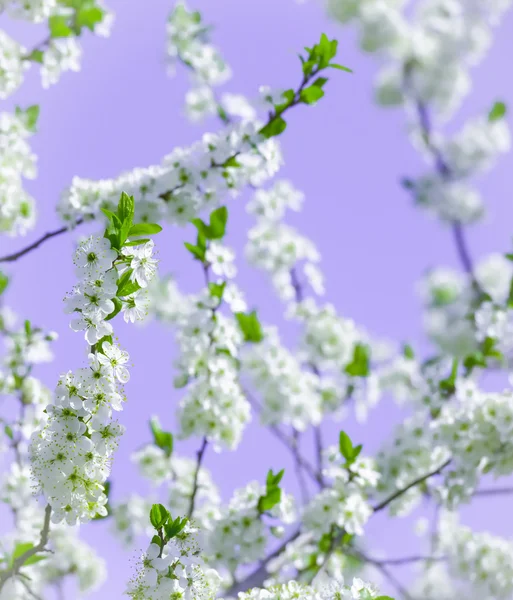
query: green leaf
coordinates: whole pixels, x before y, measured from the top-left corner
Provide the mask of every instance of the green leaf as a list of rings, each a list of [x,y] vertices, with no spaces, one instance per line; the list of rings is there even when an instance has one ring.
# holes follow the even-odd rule
[[[353,73],[353,70],[349,68],[339,64],[333,63],[331,63],[327,65],[329,67],[344,71],[346,72]]]
[[[226,282],[224,282],[220,284],[214,283],[209,283],[209,291],[211,296],[215,298],[222,299],[224,291],[226,286]]]
[[[120,198],[117,211],[120,222],[122,223],[133,218],[135,211],[135,204],[134,197],[122,192]]]
[[[506,116],[507,112],[507,107],[505,103],[501,101],[497,101],[493,106],[488,115],[488,122],[495,122],[502,119]]]
[[[339,450],[342,455],[348,462],[353,460],[354,450],[352,442],[350,438],[344,431],[340,431],[339,436]]]
[[[119,218],[118,215],[107,209],[103,207],[100,208],[101,211],[109,220],[112,223],[117,227],[121,227],[122,223]]]
[[[13,436],[13,431],[10,425],[6,424],[4,428],[4,431],[8,438],[12,440],[13,440],[14,434]]]
[[[411,345],[407,344],[406,343],[403,347],[403,356],[408,359],[410,360],[414,360],[415,358],[415,354],[413,349]]]
[[[265,496],[260,496],[258,503],[258,509],[261,514],[270,510],[275,506],[280,503],[281,499],[282,491],[280,488],[276,487],[268,491]]]
[[[268,139],[279,135],[285,131],[287,125],[285,121],[282,117],[278,115],[263,127],[259,131],[260,135],[266,139]]]
[[[138,246],[146,243],[151,240],[148,238],[141,238],[129,242],[125,242],[124,245],[125,247],[129,247]]]
[[[224,237],[226,230],[226,226],[228,219],[228,211],[226,207],[222,206],[215,210],[210,214],[210,224],[208,228],[208,239],[221,239]]]
[[[84,27],[88,28],[90,31],[94,31],[95,25],[102,22],[105,15],[105,11],[101,8],[97,6],[92,6],[88,7],[81,8],[77,11],[75,19],[75,24],[79,32]]]
[[[129,269],[125,270],[121,276],[118,280],[117,284],[118,286],[116,294],[118,296],[124,296],[123,289],[129,282],[130,284],[130,278],[133,272],[133,269],[129,268]]]
[[[267,476],[266,480],[266,484],[268,488],[271,487],[278,486],[282,479],[284,475],[285,470],[283,469],[280,471],[275,475],[271,469],[268,473]]]
[[[153,527],[158,530],[162,528],[167,521],[170,515],[166,508],[161,504],[153,504],[150,513],[150,521]]]
[[[164,525],[164,530],[166,534],[166,542],[168,541],[180,533],[184,528],[188,521],[188,519],[186,518],[177,517],[173,522],[170,517],[169,521]]]
[[[151,223],[141,223],[132,226],[129,231],[129,237],[133,236],[148,235],[152,235],[157,234],[162,231],[162,227],[160,225]]]
[[[248,314],[241,312],[235,314],[236,319],[243,334],[245,341],[254,343],[262,341],[263,337],[263,333],[262,328],[255,311]]]
[[[172,433],[163,431],[158,420],[155,416],[150,421],[150,428],[152,432],[155,445],[160,448],[164,451],[167,457],[171,456],[173,450],[174,442]]]
[[[381,596],[374,598],[374,600],[395,600],[392,597],[388,596]]]
[[[370,351],[369,346],[359,343],[354,347],[353,359],[351,363],[346,366],[345,371],[348,375],[354,376],[365,377],[369,375],[370,356]]]
[[[153,543],[157,545],[161,550],[163,545],[163,541],[158,535],[154,535],[152,538],[151,543]]]
[[[25,560],[23,566],[27,566],[35,564],[44,560],[48,558],[48,555],[42,554],[35,554]]]
[[[14,548],[10,560],[10,566],[12,566],[15,560],[19,558],[24,554],[34,548],[34,544],[31,542],[24,543],[17,543]]]
[[[44,52],[38,49],[34,50],[24,58],[29,61],[41,64],[43,63],[44,56]]]
[[[206,249],[205,247],[200,247],[196,245],[191,244],[187,242],[184,242],[184,245],[195,258],[203,262],[204,262]]]
[[[9,282],[9,278],[5,274],[0,271],[0,296],[4,293],[8,286]]]
[[[112,300],[114,304],[115,307],[113,311],[107,316],[105,318],[106,321],[113,319],[121,310],[123,305],[122,301],[119,298],[115,297]]]
[[[309,105],[314,104],[321,98],[324,96],[324,91],[319,86],[312,85],[302,90],[300,94],[300,98],[302,102]]]
[[[238,161],[237,161],[235,156],[232,156],[225,161],[222,166],[226,168],[230,167],[234,168],[238,168],[242,166]]]
[[[68,25],[68,18],[64,16],[58,15],[53,15],[49,18],[48,22],[51,38],[62,38],[69,37],[73,35],[73,31]]]
[[[16,116],[22,120],[27,130],[33,133],[36,131],[37,122],[39,117],[40,111],[39,105],[32,105],[25,109],[21,109],[20,107],[16,107],[15,112]]]
[[[30,320],[25,320],[24,323],[24,330],[27,337],[30,337],[32,332]]]

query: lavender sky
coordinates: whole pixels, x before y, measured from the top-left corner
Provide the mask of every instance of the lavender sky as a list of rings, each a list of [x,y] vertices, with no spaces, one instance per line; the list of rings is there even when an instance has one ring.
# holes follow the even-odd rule
[[[428,347],[422,335],[420,304],[413,286],[425,269],[439,265],[458,266],[451,233],[416,210],[399,184],[401,177],[422,172],[423,166],[408,142],[401,110],[383,110],[372,103],[372,84],[377,68],[376,60],[359,52],[355,30],[328,22],[319,1],[299,5],[293,0],[195,0],[190,4],[202,12],[206,21],[215,25],[214,38],[235,73],[225,90],[255,97],[260,84],[292,88],[300,76],[297,53],[325,32],[339,40],[339,61],[355,70],[353,75],[334,71],[325,99],[316,106],[293,110],[282,142],[286,164],[281,174],[306,193],[305,209],[290,221],[319,245],[327,281],[327,298],[342,313],[378,336]],[[192,144],[204,130],[217,129],[215,119],[202,126],[190,125],[183,113],[183,97],[188,85],[188,74],[180,70],[173,79],[165,73],[165,23],[172,1],[108,0],[117,17],[111,39],[85,38],[82,73],[65,75],[56,87],[42,91],[35,71],[21,89],[1,110],[38,103],[42,106],[38,133],[31,144],[39,157],[39,178],[26,186],[38,201],[38,227],[23,240],[0,240],[0,254],[18,247],[60,224],[54,210],[61,191],[75,175],[92,178],[111,177],[126,169],[156,163],[176,146]],[[117,333],[133,361],[132,378],[126,389],[129,402],[120,418],[127,428],[113,467],[113,501],[147,489],[130,461],[130,453],[150,439],[147,421],[152,414],[159,414],[164,427],[174,430],[174,413],[181,393],[172,389],[176,352],[172,332],[155,324],[128,328],[118,321]],[[56,361],[37,370],[46,385],[53,388],[60,373],[83,365],[85,344],[81,336],[68,329],[69,317],[63,313],[62,299],[74,284],[71,256],[75,232],[52,241],[8,268],[13,280],[6,301],[23,317],[60,333],[55,345]],[[226,499],[250,478],[263,480],[268,468],[287,468],[286,488],[295,489],[291,460],[272,436],[254,421],[236,453],[207,454],[206,462]],[[513,162],[510,154],[479,185],[490,211],[490,218],[467,234],[474,258],[492,251],[511,251]],[[473,72],[474,89],[454,123],[457,127],[468,117],[488,110],[497,98],[513,106],[513,86],[509,59],[513,43],[513,13],[508,14],[500,28],[488,59]],[[109,562],[109,580],[101,591],[91,595],[92,599],[120,598],[133,568],[134,553],[124,552],[104,521],[83,527],[83,534]],[[162,273],[173,272],[186,292],[201,287],[201,272],[183,248],[183,240],[193,235],[190,229],[167,228],[157,239]],[[298,330],[282,318],[283,309],[265,278],[244,264],[241,256],[239,283],[264,322],[284,325],[284,339],[293,345]],[[382,550],[398,557],[419,546],[412,529],[413,518],[390,521],[379,515],[369,523],[369,545],[375,556]],[[342,426],[372,454],[402,416],[389,399],[384,399],[363,427],[350,418]],[[478,528],[513,536],[512,519],[505,519],[512,500],[506,497],[480,500],[462,511],[464,520]],[[230,203],[229,242],[240,252],[251,220],[244,212],[247,195]],[[30,46],[44,37],[44,31],[8,23],[3,15],[0,25]],[[177,444],[177,452],[192,456],[200,440]],[[329,424],[325,429],[326,442],[335,443],[339,424]],[[67,600],[75,599],[75,591],[69,590]]]

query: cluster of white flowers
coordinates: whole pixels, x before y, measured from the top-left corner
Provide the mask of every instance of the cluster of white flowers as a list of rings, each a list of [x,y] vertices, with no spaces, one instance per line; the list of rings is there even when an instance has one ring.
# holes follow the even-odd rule
[[[49,43],[44,53],[43,61],[41,69],[42,84],[45,89],[57,83],[64,72],[71,71],[80,72],[82,51],[81,46],[75,38],[64,38],[53,40]]]
[[[464,357],[477,350],[478,344],[488,338],[495,339],[498,348],[504,352],[510,351],[513,343],[511,327],[511,316],[506,304],[509,296],[511,281],[513,277],[513,263],[500,254],[491,254],[480,260],[476,265],[474,270],[475,282],[470,277],[452,269],[442,268],[435,269],[427,273],[419,284],[419,291],[426,308],[424,319],[425,328],[430,338],[437,343],[444,352],[457,357]],[[490,301],[483,302],[475,309],[475,283],[490,297]]]
[[[177,58],[190,67],[198,83],[207,86],[219,85],[231,78],[231,70],[215,47],[206,41],[205,34],[207,30],[202,22],[200,13],[196,11],[190,11],[184,2],[178,2],[169,17],[167,27],[167,34],[168,38],[167,51],[172,65]]]
[[[236,194],[248,182],[259,184],[275,174],[282,162],[279,146],[274,138],[262,141],[255,124],[245,122],[227,127],[218,134],[205,134],[202,140],[187,148],[178,148],[164,158],[161,165],[138,169],[125,173],[115,179],[95,181],[74,178],[70,188],[62,194],[58,210],[64,221],[72,223],[83,216],[99,216],[101,206],[116,204],[122,190],[139,198],[136,208],[136,217],[141,221],[159,222],[167,221],[173,224],[184,225],[204,210],[215,208],[223,197]],[[236,154],[238,166],[222,166]]]
[[[305,529],[319,539],[325,534],[330,534],[335,526],[349,534],[363,535],[365,525],[373,512],[368,500],[368,493],[376,489],[380,476],[372,459],[360,457],[350,464],[345,464],[338,448],[333,446],[326,449],[325,454],[326,467],[323,474],[328,478],[333,481],[332,485],[321,490],[304,509],[303,518]]]
[[[209,563],[219,569],[225,567],[233,576],[239,566],[254,563],[264,558],[267,546],[269,526],[265,523],[259,508],[259,499],[266,494],[266,487],[255,481],[249,483],[243,488],[236,490],[228,506],[220,510],[211,524],[205,540],[205,549]],[[296,520],[294,497],[282,492],[280,500],[268,513],[283,524],[290,524]]]
[[[11,555],[18,549],[38,543],[45,513],[34,495],[32,474],[29,464],[29,441],[33,433],[39,429],[46,419],[45,408],[51,400],[51,393],[33,374],[34,365],[51,361],[53,357],[50,345],[56,338],[56,334],[33,327],[27,320],[21,329],[17,330],[15,315],[3,310],[3,316],[0,320],[0,329],[5,336],[6,354],[2,362],[6,372],[0,371],[0,393],[4,396],[18,397],[20,408],[19,417],[12,421],[0,423],[14,454],[14,459],[5,473],[0,484],[0,499],[11,509],[17,530],[2,537],[2,550],[0,554],[0,563],[9,562]],[[44,556],[44,560],[37,561],[25,568],[23,576],[11,578],[0,591],[0,599],[5,600],[29,600],[48,586],[59,582],[73,574],[77,578],[81,591],[96,589],[106,578],[106,568],[104,563],[89,546],[78,538],[78,530],[64,525],[55,528],[50,532],[49,543],[52,552]]]
[[[30,64],[22,59],[26,51],[23,47],[10,37],[4,32],[0,30],[0,99],[4,99],[11,95],[22,84],[24,77],[24,73]]]
[[[167,600],[172,597],[202,600],[211,600],[215,598],[220,579],[214,570],[205,566],[200,553],[200,549],[195,535],[196,531],[188,523],[182,532],[170,539],[162,548],[155,543],[151,543],[146,552],[142,555],[140,569],[129,585],[127,595],[134,600]]]
[[[460,132],[447,138],[434,132],[430,112],[438,119],[448,117],[457,109],[471,88],[470,69],[482,60],[490,45],[492,28],[497,25],[502,15],[512,5],[510,0],[480,3],[473,0],[421,0],[412,11],[405,0],[348,2],[344,0],[326,0],[329,13],[340,22],[357,21],[361,32],[361,45],[364,50],[383,54],[388,62],[378,77],[376,95],[378,102],[385,106],[404,104],[412,116],[412,137],[416,145],[435,162],[435,171],[408,183],[418,204],[442,221],[449,222],[471,223],[481,218],[485,211],[481,196],[466,180],[490,167],[499,154],[506,152],[510,145],[508,126],[501,113],[487,119],[482,117],[469,121]]]
[[[457,381],[454,401],[443,406],[440,416],[433,425],[439,440],[450,448],[452,460],[445,484],[440,491],[443,501],[452,506],[467,500],[477,486],[480,474],[491,473],[497,477],[511,474],[513,470],[513,447],[511,441],[511,432],[513,428],[513,409],[512,394],[509,390],[502,393],[494,393],[482,391],[470,380]]]
[[[109,316],[115,313],[116,303],[131,307],[129,302],[117,298],[117,282],[119,275],[116,263],[121,263],[120,271],[128,274],[136,290],[147,285],[155,273],[155,260],[150,257],[154,242],[147,242],[141,246],[125,246],[120,253],[111,247],[111,242],[105,238],[91,237],[81,242],[75,254],[76,271],[80,280],[67,302],[67,310],[80,313],[70,324],[75,331],[85,331],[85,337],[92,350],[89,356],[89,367],[61,376],[55,394],[55,402],[47,406],[48,421],[44,427],[33,436],[31,450],[32,463],[35,476],[52,509],[52,521],[57,523],[65,519],[70,524],[91,519],[97,514],[105,515],[107,498],[104,493],[104,484],[109,473],[112,456],[123,428],[112,416],[112,410],[121,411],[123,399],[121,386],[129,380],[127,365],[129,355],[112,342],[112,326],[109,322]]]
[[[513,593],[513,542],[487,533],[477,533],[459,523],[456,515],[450,513],[443,515],[440,540],[440,548],[448,558],[450,572],[458,579],[463,579],[471,584],[473,594],[498,600],[508,600]]]
[[[351,586],[346,586],[340,576],[332,580],[328,585],[320,586],[311,586],[293,581],[271,587],[267,589],[261,589],[255,588],[239,595],[240,600],[343,600],[371,600],[379,595],[377,589],[372,585],[364,582],[360,579],[354,578]]]
[[[33,179],[36,175],[36,157],[32,152],[27,140],[33,133],[29,128],[26,115],[22,110],[16,114],[0,113],[0,233],[6,232],[11,235],[23,234],[34,225],[35,217],[34,199],[23,189],[22,178]]]
[[[261,419],[263,423],[275,425],[280,423],[289,424],[299,431],[303,431],[310,425],[318,425],[322,419],[323,405],[335,403],[338,398],[336,389],[323,388],[323,381],[315,374],[304,370],[297,357],[282,345],[276,328],[266,328],[264,339],[260,343],[246,347],[241,357],[243,372],[248,374],[253,385],[262,397]]]
[[[58,0],[0,0],[0,12],[6,10],[10,17],[25,20],[35,23],[39,23],[47,19],[56,9],[58,5]]]
[[[271,277],[274,285],[281,298],[289,301],[295,298],[295,271],[300,266],[310,286],[316,294],[324,293],[323,278],[317,266],[320,256],[314,244],[291,227],[281,222],[288,208],[297,211],[301,209],[304,196],[287,181],[278,181],[268,190],[257,190],[252,200],[248,203],[247,211],[257,217],[257,223],[248,233],[248,240],[246,248],[246,255],[250,263],[268,273]]]
[[[213,294],[210,287],[194,299],[190,312],[182,319],[178,326],[177,338],[180,350],[180,357],[177,365],[180,373],[176,381],[183,381],[182,385],[189,383],[186,394],[180,402],[178,417],[182,436],[187,437],[194,435],[205,436],[218,447],[224,446],[233,449],[239,444],[243,430],[250,418],[250,406],[240,386],[237,362],[243,341],[242,335],[234,320],[218,311],[221,299]],[[233,265],[219,243],[207,256],[207,260],[212,260],[212,270],[225,278],[232,271]],[[223,260],[215,261],[222,256]]]
[[[5,98],[18,89],[23,81],[25,71],[33,65],[40,64],[40,70],[43,87],[48,87],[58,82],[62,74],[67,71],[79,71],[82,51],[76,36],[81,33],[72,30],[71,26],[74,21],[83,21],[85,17],[80,11],[89,12],[93,10],[95,19],[87,28],[93,30],[96,35],[109,36],[113,15],[99,0],[88,6],[75,6],[54,0],[0,0],[0,12],[6,10],[11,17],[38,23],[53,17],[59,20],[60,31],[54,35],[51,30],[47,40],[29,51],[0,31],[0,98]],[[75,20],[75,10],[80,17]]]
[[[424,415],[416,414],[397,427],[393,434],[393,442],[387,445],[377,456],[376,461],[378,470],[381,475],[378,486],[380,496],[387,498],[398,490],[404,489],[413,482],[437,469],[449,458],[450,454],[444,444],[435,440],[435,435],[427,425]],[[390,504],[389,509],[392,515],[402,515],[410,513],[418,504],[422,498],[423,492],[423,486],[413,486]]]

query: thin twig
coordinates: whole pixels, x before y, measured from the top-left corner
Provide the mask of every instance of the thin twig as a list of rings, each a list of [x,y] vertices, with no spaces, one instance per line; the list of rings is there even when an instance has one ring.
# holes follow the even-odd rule
[[[47,233],[33,243],[18,251],[8,255],[0,257],[0,262],[11,262],[15,261],[34,250],[47,241],[71,230],[70,226],[65,226],[58,229]],[[83,223],[85,219],[79,219],[74,223],[73,228]]]
[[[410,489],[422,483],[431,477],[437,475],[452,461],[449,459],[436,469],[418,478],[412,482],[406,487],[396,491],[390,496],[377,505],[373,508],[373,512],[375,513],[380,511],[387,507],[393,501],[401,496],[405,493]]]
[[[50,520],[52,509],[50,504],[48,504],[45,509],[45,515],[40,537],[40,542],[25,552],[13,561],[12,567],[7,571],[1,574],[0,575],[0,591],[8,579],[18,574],[20,570],[28,559],[40,552],[45,551],[48,540],[50,528]]]
[[[473,494],[473,497],[480,497],[493,496],[508,495],[513,494],[513,488],[496,488],[492,489],[488,489],[478,490]]]
[[[188,515],[189,518],[191,518],[194,512],[195,500],[198,489],[198,484],[199,474],[204,455],[207,447],[208,443],[207,437],[204,437],[200,448],[197,453],[196,469],[194,474],[193,489],[191,494]]]
[[[309,501],[309,494],[308,489],[304,475],[299,448],[300,433],[295,429],[293,431],[292,444],[292,453],[294,458],[295,468],[297,478],[300,490],[301,497],[302,503],[305,506]]]
[[[267,566],[270,561],[282,553],[290,543],[299,537],[301,531],[297,530],[277,548],[264,559],[256,570],[243,580],[235,583],[225,592],[225,597],[236,597],[239,592],[243,592],[255,587],[261,587],[263,583],[268,576]]]
[[[375,562],[364,555],[358,551],[358,555],[362,558],[361,559],[367,562],[373,566],[383,574],[388,580],[406,600],[412,600],[412,597],[406,589],[382,562]]]

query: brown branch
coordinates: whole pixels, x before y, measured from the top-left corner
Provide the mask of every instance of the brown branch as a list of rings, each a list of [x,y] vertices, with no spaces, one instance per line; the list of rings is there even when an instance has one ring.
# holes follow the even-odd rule
[[[5,262],[13,262],[36,249],[47,241],[71,230],[70,226],[65,226],[61,228],[47,233],[33,243],[18,251],[0,258],[0,263]],[[73,224],[73,228],[83,223],[85,219],[80,218]]]
[[[20,556],[14,560],[11,568],[1,574],[0,575],[0,591],[6,582],[12,577],[18,574],[20,570],[28,559],[34,556],[38,553],[47,550],[46,546],[48,542],[50,527],[50,520],[52,509],[50,504],[48,504],[45,509],[45,514],[43,526],[41,531],[40,542],[35,546],[25,552]]]
[[[197,453],[197,458],[196,467],[194,475],[193,488],[191,495],[188,513],[188,517],[191,518],[194,511],[196,495],[198,490],[198,484],[199,474],[204,455],[207,448],[208,442],[207,437],[204,437],[200,448]]]
[[[380,511],[387,507],[393,501],[401,496],[412,488],[422,483],[431,477],[440,473],[451,461],[451,459],[448,459],[440,466],[436,469],[418,478],[405,487],[395,492],[390,496],[377,505],[373,508],[373,512],[375,513]]]

